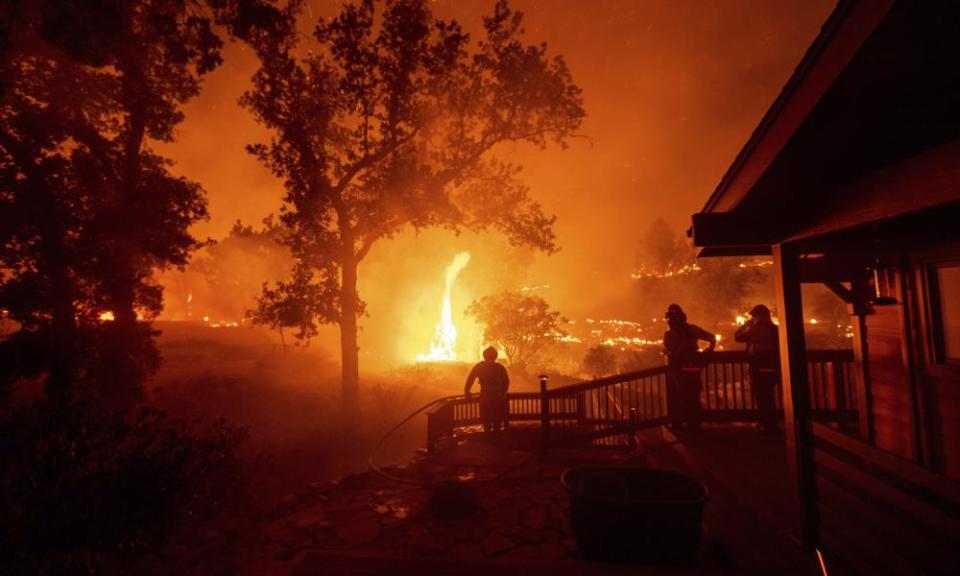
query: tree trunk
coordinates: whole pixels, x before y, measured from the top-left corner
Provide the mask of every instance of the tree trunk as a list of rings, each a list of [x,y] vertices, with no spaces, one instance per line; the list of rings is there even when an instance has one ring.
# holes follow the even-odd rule
[[[65,235],[57,217],[53,214],[42,241],[45,265],[50,281],[52,303],[49,376],[46,385],[46,391],[49,397],[62,401],[68,400],[72,392],[76,379],[76,356],[77,346],[76,313],[73,298],[73,286],[69,275],[66,252],[63,242]],[[51,212],[55,214],[56,207],[51,205]]]
[[[114,249],[110,255],[112,268],[109,286],[110,302],[115,320],[105,328],[105,339],[99,385],[103,405],[112,409],[127,409],[142,399],[142,381],[150,370],[149,363],[153,345],[149,335],[138,322],[136,311],[136,296],[140,227],[147,225],[134,207],[140,179],[142,146],[146,133],[146,116],[138,92],[143,81],[137,64],[127,64],[123,76],[123,91],[130,114],[128,129],[121,166],[120,185],[113,198],[112,217]]]
[[[46,217],[43,221],[40,248],[40,267],[50,281],[51,308],[49,370],[45,390],[49,398],[60,404],[66,404],[72,395],[77,376],[76,364],[78,345],[74,286],[70,276],[68,251],[65,243],[67,236],[62,207],[40,170],[30,170],[30,177],[34,182],[33,190],[41,200]]]
[[[342,363],[341,381],[343,409],[348,414],[355,414],[359,412],[359,366],[357,341],[358,333],[358,311],[359,300],[357,288],[357,273],[359,261],[352,255],[343,257],[341,282],[340,323]]]
[[[138,193],[141,164],[141,150],[146,131],[145,111],[136,105],[130,115],[129,127],[130,131],[125,146],[122,168],[122,183],[116,199],[114,221],[117,246],[117,252],[113,255],[116,274],[113,301],[116,326],[133,330],[137,322],[135,307],[136,303],[135,291],[137,270],[136,255],[139,248],[139,228],[147,224],[138,219],[143,216],[135,212],[133,208],[134,199]],[[133,92],[134,88],[125,88],[125,92]],[[124,78],[127,83],[129,74],[125,74]]]

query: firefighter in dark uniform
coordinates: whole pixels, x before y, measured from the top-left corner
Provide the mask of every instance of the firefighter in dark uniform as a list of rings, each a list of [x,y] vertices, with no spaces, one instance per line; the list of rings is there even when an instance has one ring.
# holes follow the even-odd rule
[[[759,412],[760,430],[765,433],[774,433],[776,429],[776,411],[774,397],[779,365],[779,336],[777,326],[773,324],[769,308],[759,303],[750,312],[751,319],[738,329],[735,335],[735,341],[746,343],[750,370],[752,393]]]
[[[475,365],[467,377],[464,394],[467,398],[471,398],[471,389],[475,380],[479,379],[480,385],[479,403],[480,407],[480,416],[485,432],[489,433],[506,427],[508,411],[507,398],[507,392],[509,388],[509,377],[506,369],[503,365],[496,362],[498,351],[491,346],[484,350],[483,354],[484,360]]]
[[[685,422],[692,430],[700,429],[700,394],[701,386],[700,373],[702,365],[698,343],[702,340],[708,342],[708,351],[712,351],[716,344],[716,336],[697,326],[687,323],[687,316],[679,305],[673,303],[668,307],[665,317],[668,323],[669,329],[664,335],[664,350],[668,364],[668,411],[671,417],[673,428],[680,428]]]

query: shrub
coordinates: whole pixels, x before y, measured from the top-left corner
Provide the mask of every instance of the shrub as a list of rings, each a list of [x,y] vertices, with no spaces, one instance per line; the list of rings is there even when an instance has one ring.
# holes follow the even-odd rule
[[[154,409],[137,409],[126,414],[99,416],[87,406],[77,404],[64,408],[40,403],[26,410],[8,410],[0,416],[0,458],[5,464],[0,493],[1,520],[0,529],[0,573],[133,573],[134,568],[163,553],[165,548],[206,531],[211,521],[231,505],[244,486],[236,451],[245,433],[218,421],[209,426],[172,419]]]

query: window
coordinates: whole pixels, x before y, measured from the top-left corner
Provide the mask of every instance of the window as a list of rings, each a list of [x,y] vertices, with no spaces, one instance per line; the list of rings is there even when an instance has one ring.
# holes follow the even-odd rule
[[[940,359],[952,363],[960,363],[960,263],[938,264],[934,270],[933,284],[936,290],[938,335]]]

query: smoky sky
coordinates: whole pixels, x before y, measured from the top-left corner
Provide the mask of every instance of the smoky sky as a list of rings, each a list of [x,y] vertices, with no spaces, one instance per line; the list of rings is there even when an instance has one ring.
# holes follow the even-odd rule
[[[552,286],[547,299],[567,312],[588,310],[606,295],[628,288],[639,240],[652,220],[661,216],[679,231],[688,227],[691,214],[700,209],[817,34],[835,2],[828,0],[513,0],[510,5],[524,13],[527,42],[547,42],[550,53],[563,55],[584,95],[587,116],[579,137],[565,151],[555,147],[542,151],[520,146],[500,150],[500,155],[523,165],[525,182],[548,213],[557,215],[556,230],[562,250],[556,255],[531,258],[526,282]],[[211,218],[194,229],[199,236],[222,237],[237,218],[252,224],[279,208],[283,185],[244,150],[244,146],[269,136],[236,102],[257,67],[252,53],[239,44],[227,46],[223,65],[206,79],[203,93],[188,104],[177,142],[162,149],[177,162],[177,171],[202,183],[208,193]],[[492,12],[493,0],[442,0],[432,3],[437,17],[457,19],[476,39],[483,15]],[[396,247],[375,248],[366,273],[384,269],[376,264],[378,250],[402,264],[398,246],[417,251],[416,242],[402,242]],[[306,17],[335,14],[339,2],[312,0]],[[434,266],[440,271],[457,248],[457,238],[449,234],[450,252],[438,255]]]

